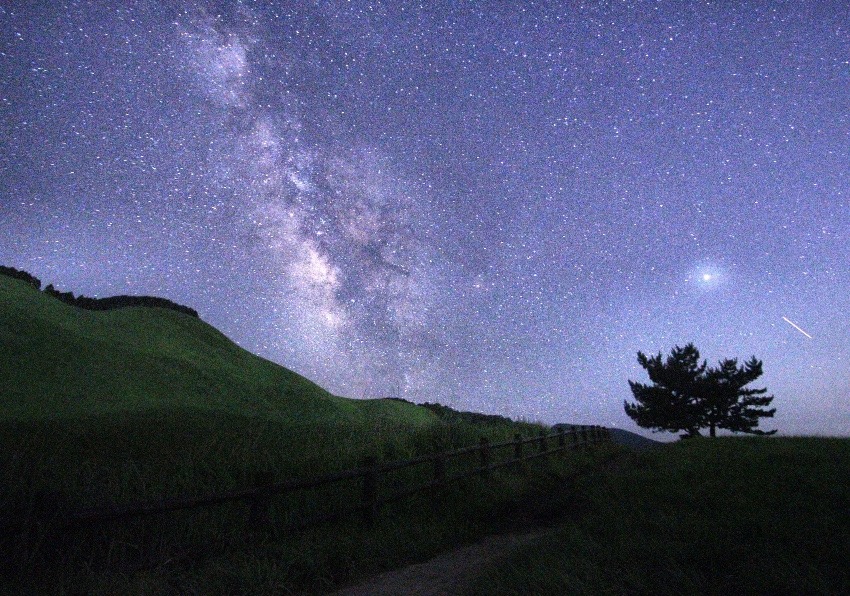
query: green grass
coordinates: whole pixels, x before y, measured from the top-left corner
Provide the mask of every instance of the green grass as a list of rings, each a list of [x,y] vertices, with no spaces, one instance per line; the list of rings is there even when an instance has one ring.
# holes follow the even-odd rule
[[[0,276],[0,341],[5,353],[0,363],[3,385],[2,419],[42,419],[46,416],[68,418],[164,408],[212,411],[274,419],[285,417],[294,424],[333,420],[346,422],[364,416],[361,403],[333,396],[302,376],[243,350],[211,326],[198,319],[171,310],[156,308],[128,308],[101,312],[83,310],[52,299],[23,282]],[[410,409],[398,418],[426,422],[427,417]]]
[[[270,474],[276,479],[307,477],[357,466],[367,454],[390,461],[476,443],[483,434],[495,442],[512,438],[515,431],[536,436],[539,425],[498,421],[482,424],[445,421],[426,408],[394,400],[352,400],[334,396],[305,378],[243,350],[205,322],[164,308],[133,308],[96,312],[69,306],[38,292],[26,283],[0,276],[0,392],[0,525],[15,522],[14,531],[0,535],[0,593],[276,593],[321,590],[373,572],[420,559],[501,528],[526,497],[555,486],[578,465],[587,465],[587,457],[560,458],[452,487],[434,507],[423,498],[388,507],[375,528],[366,529],[356,520],[286,536],[279,529],[304,517],[348,506],[358,498],[359,485],[352,483],[276,499],[272,512],[275,529],[258,534],[247,527],[246,506],[239,503],[56,532],[65,514],[81,509],[171,496],[198,495],[252,485],[257,474]],[[432,471],[426,466],[385,479],[383,490],[427,480]]]
[[[687,441],[643,453],[615,472],[599,472],[583,478],[575,488],[575,517],[556,534],[489,566],[471,583],[467,594],[725,594],[850,593],[850,440],[805,438],[725,438]]]
[[[323,441],[327,428],[319,428],[301,438],[326,450],[305,454],[294,450],[270,426],[260,432],[251,427],[234,428],[232,418],[202,421],[208,432],[188,442],[180,428],[166,419],[134,418],[125,421],[126,429],[157,427],[159,434],[153,440],[130,443],[119,428],[107,433],[94,422],[81,426],[55,423],[34,430],[17,428],[20,450],[3,469],[1,510],[29,519],[25,530],[0,548],[9,568],[3,569],[0,593],[27,591],[42,593],[261,593],[317,592],[388,569],[424,559],[487,534],[535,521],[516,518],[533,512],[540,495],[557,491],[576,468],[593,464],[594,455],[576,454],[539,461],[517,470],[494,472],[488,480],[474,478],[452,486],[432,504],[428,494],[382,508],[375,528],[366,528],[356,515],[347,521],[291,534],[280,528],[303,517],[350,506],[359,500],[360,484],[352,482],[276,498],[271,512],[272,528],[257,535],[247,525],[247,506],[238,503],[51,533],[52,512],[73,511],[92,504],[121,503],[143,498],[204,492],[249,485],[254,472],[272,470],[277,478],[311,475],[303,470],[312,461],[316,469],[349,467],[358,452],[380,450],[388,460],[430,451],[433,444],[471,444],[481,429],[439,427],[431,432],[390,433],[379,441],[341,434],[352,430],[340,426],[338,444],[350,448],[348,453]],[[426,465],[380,479],[380,495],[406,486],[423,484],[431,477],[431,467]],[[498,429],[490,428],[486,434],[498,436]],[[62,442],[67,450],[51,449]],[[39,507],[50,504],[45,516]],[[552,513],[542,510],[545,521]]]
[[[441,423],[433,413],[410,403],[386,400],[353,400],[335,396],[300,375],[245,351],[203,321],[171,310],[155,308],[130,308],[99,312],[74,308],[39,292],[24,282],[0,276],[0,380],[0,447],[6,468],[39,462],[29,477],[61,476],[68,487],[80,467],[117,466],[122,462],[132,461],[146,492],[172,488],[174,478],[188,473],[184,469],[206,469],[211,480],[196,487],[229,483],[237,476],[265,469],[288,475],[315,474],[356,464],[365,453],[404,452],[405,437],[441,433]],[[121,495],[108,490],[116,500],[136,493],[138,487],[128,487]]]

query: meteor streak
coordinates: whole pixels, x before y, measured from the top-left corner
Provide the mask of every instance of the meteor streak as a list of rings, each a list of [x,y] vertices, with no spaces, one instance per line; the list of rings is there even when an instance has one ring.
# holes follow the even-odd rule
[[[798,326],[786,317],[782,316],[783,320],[790,324],[793,327],[808,338],[812,340],[812,336]]]

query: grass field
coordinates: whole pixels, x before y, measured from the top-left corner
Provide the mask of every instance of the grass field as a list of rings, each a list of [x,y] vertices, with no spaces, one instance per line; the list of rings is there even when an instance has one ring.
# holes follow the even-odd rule
[[[273,530],[259,535],[246,527],[246,507],[241,503],[58,532],[53,524],[65,512],[144,499],[208,493],[251,485],[258,473],[271,474],[274,479],[307,477],[357,466],[367,454],[394,461],[445,448],[474,445],[483,434],[495,442],[511,438],[515,432],[537,434],[539,426],[499,421],[481,424],[447,421],[426,408],[395,400],[351,400],[335,396],[293,372],[248,353],[198,319],[164,308],[129,308],[95,313],[61,303],[23,282],[0,276],[0,391],[0,524],[16,528],[0,535],[0,593],[275,593],[322,590],[376,571],[417,560],[500,528],[525,499],[554,487],[579,466],[588,465],[593,456],[560,458],[451,488],[435,506],[421,499],[390,507],[376,527],[369,530],[356,521],[285,536]],[[278,528],[295,517],[350,504],[359,496],[355,484],[277,499],[271,515]],[[408,472],[397,480],[421,482],[431,471]]]
[[[576,487],[574,516],[557,534],[487,567],[469,586],[469,594],[850,594],[850,451],[850,440],[811,438],[724,438],[686,441],[636,455],[616,471],[592,473],[581,478]]]

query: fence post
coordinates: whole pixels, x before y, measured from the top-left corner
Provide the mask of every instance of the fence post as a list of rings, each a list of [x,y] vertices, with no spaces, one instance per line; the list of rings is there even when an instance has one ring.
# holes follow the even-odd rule
[[[588,439],[587,426],[582,425],[581,427],[581,431],[582,439],[584,446],[584,447],[586,451],[589,447]]]
[[[363,459],[364,476],[363,474],[362,496],[363,521],[369,527],[374,525],[377,513],[377,458],[373,456],[369,456]]]
[[[489,440],[485,437],[481,437],[479,443],[481,474],[482,478],[487,478],[489,475],[489,464],[490,460],[489,445]]]
[[[445,457],[443,451],[439,450],[435,454],[433,462],[433,479],[431,489],[431,503],[435,508],[438,503],[441,490],[445,483]]]
[[[559,427],[557,441],[558,439],[558,450],[562,452],[562,456],[565,456],[566,446],[566,441],[563,427]]]
[[[544,430],[540,430],[539,435],[539,449],[540,453],[546,453],[547,449],[547,438],[546,434]]]
[[[576,427],[572,426],[570,430],[572,447],[573,451],[577,449],[579,445],[579,439]]]
[[[445,481],[445,457],[443,451],[439,451],[435,454],[434,463],[434,477],[433,482],[436,487],[441,487]]]
[[[523,442],[522,437],[520,433],[515,433],[514,438],[514,459],[518,460],[522,460]]]
[[[270,508],[272,495],[268,488],[274,481],[274,477],[272,473],[268,472],[259,472],[254,477],[254,483],[256,487],[256,493],[249,499],[249,525],[252,530],[258,530],[269,525],[270,520]]]

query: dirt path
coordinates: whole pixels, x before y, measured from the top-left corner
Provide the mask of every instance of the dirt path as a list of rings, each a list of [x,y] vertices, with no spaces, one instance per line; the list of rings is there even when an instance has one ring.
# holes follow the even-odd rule
[[[442,596],[457,594],[484,564],[511,553],[515,549],[525,546],[557,531],[558,525],[550,525],[554,519],[549,519],[549,524],[527,532],[487,536],[479,542],[449,551],[422,563],[414,564],[369,578],[360,584],[342,589],[331,594],[335,596],[399,595]],[[621,452],[601,462],[597,468],[614,471],[626,468],[633,463],[634,455],[630,452]],[[557,517],[564,521],[569,517],[558,511]],[[539,510],[536,515],[545,515],[545,510]]]
[[[482,565],[510,552],[517,548],[531,543],[555,531],[555,528],[545,528],[526,533],[488,536],[480,542],[441,554],[427,561],[384,573],[369,579],[361,584],[343,589],[333,594],[336,596],[397,595],[438,596],[456,594]]]

